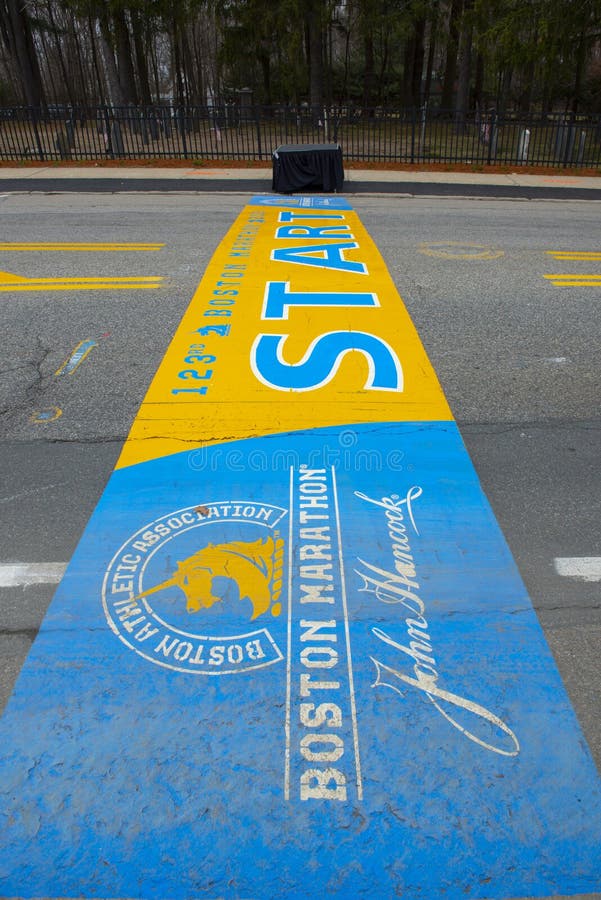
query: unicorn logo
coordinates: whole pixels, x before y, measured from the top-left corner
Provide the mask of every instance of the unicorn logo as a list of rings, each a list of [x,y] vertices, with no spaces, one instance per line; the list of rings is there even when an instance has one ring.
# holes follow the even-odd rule
[[[177,563],[177,568],[171,578],[139,594],[135,599],[140,599],[172,586],[180,588],[185,594],[187,612],[191,614],[210,608],[223,599],[213,593],[213,578],[224,576],[235,581],[238,587],[240,601],[247,599],[251,602],[253,610],[251,622],[271,609],[272,616],[279,616],[282,608],[279,600],[281,593],[284,550],[284,542],[275,531],[274,535],[252,541],[235,541],[219,544],[210,543],[198,552]]]

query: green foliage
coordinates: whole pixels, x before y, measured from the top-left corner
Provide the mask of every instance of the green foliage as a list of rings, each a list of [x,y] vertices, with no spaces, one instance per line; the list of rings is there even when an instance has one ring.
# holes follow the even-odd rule
[[[595,0],[531,0],[527,3],[514,0],[476,0],[476,12],[480,25],[479,44],[490,63],[489,70],[492,78],[500,72],[511,72],[514,77],[514,100],[520,89],[531,91],[534,100],[548,110],[559,105],[578,104],[585,76],[585,70],[595,44],[601,36],[601,5]]]
[[[461,103],[529,110],[599,110],[601,106],[601,2],[597,0],[269,0],[75,0],[0,0],[0,74],[5,85],[1,99],[43,97],[50,103],[156,102],[171,99],[183,105],[242,98],[241,89],[248,88],[253,103],[352,102],[371,108],[380,105],[420,105],[427,95],[432,106],[443,91],[447,104],[459,91]]]

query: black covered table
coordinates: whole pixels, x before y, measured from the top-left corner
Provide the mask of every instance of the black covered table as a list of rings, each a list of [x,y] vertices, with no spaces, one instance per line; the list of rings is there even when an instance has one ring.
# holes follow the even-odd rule
[[[289,193],[309,188],[322,190],[326,192],[334,192],[342,190],[344,176],[341,147],[337,144],[302,144],[300,145],[280,145],[273,154],[273,174],[272,189],[280,193]]]

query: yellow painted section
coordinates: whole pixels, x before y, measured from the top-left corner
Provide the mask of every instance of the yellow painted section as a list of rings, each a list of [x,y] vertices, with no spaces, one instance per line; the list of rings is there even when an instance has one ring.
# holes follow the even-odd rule
[[[17,275],[12,273],[6,272],[0,272],[0,286],[7,285],[25,284],[30,280],[25,277]]]
[[[372,422],[453,420],[451,412],[415,328],[376,247],[354,211],[338,211],[359,247],[344,251],[344,259],[365,263],[368,272],[362,274],[270,259],[274,248],[310,249],[332,240],[275,238],[281,207],[248,206],[239,216],[211,260],[141,406],[119,460],[118,468],[211,444],[301,429]],[[312,342],[324,333],[340,331],[369,333],[386,342],[395,352],[403,368],[403,391],[367,390],[368,364],[365,356],[356,350],[345,355],[332,381],[308,391],[277,390],[260,381],[251,368],[251,349],[258,334],[287,335],[283,353],[285,363],[296,364],[304,357]],[[262,320],[264,297],[267,281],[288,282],[290,292],[375,292],[380,305],[375,308],[290,307],[287,320]],[[198,332],[207,326],[229,327],[229,334]],[[309,225],[337,224],[322,220],[319,210],[310,210],[316,221],[306,220]],[[173,392],[206,388],[206,394]],[[229,295],[218,292],[229,290],[237,292]],[[203,355],[215,358],[201,362]]]
[[[601,252],[593,251],[546,251],[547,254],[552,256],[557,260],[596,261],[601,260]]]
[[[596,281],[587,280],[589,281],[578,280],[574,280],[552,281],[552,285],[562,287],[566,286],[585,287],[601,287],[601,278]]]
[[[151,289],[161,287],[163,280],[162,276],[110,276],[88,277],[81,276],[75,277],[53,277],[31,278],[0,271],[0,292],[30,291],[99,290],[130,289]]]
[[[504,251],[490,246],[471,243],[450,241],[442,242],[423,242],[419,245],[418,250],[422,254],[433,257],[445,259],[472,260],[492,260],[500,258],[504,256]]]
[[[601,274],[559,273],[561,274],[549,274],[542,276],[546,279],[551,281],[554,286],[601,286]]]
[[[154,252],[162,249],[165,245],[161,243],[150,244],[126,242],[120,243],[115,242],[109,243],[57,242],[26,243],[21,242],[0,242],[0,251],[35,252],[63,251],[76,252],[82,251],[89,252]]]

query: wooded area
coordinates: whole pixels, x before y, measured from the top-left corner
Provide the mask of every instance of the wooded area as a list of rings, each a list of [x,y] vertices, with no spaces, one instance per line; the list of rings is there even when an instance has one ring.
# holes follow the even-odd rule
[[[601,0],[345,0],[58,0],[0,0],[0,106],[23,105],[50,109],[63,106],[143,106],[169,104],[180,106],[304,104],[315,107],[331,104],[355,104],[368,111],[380,107],[445,109],[460,117],[473,110],[546,114],[554,112],[601,113]]]

